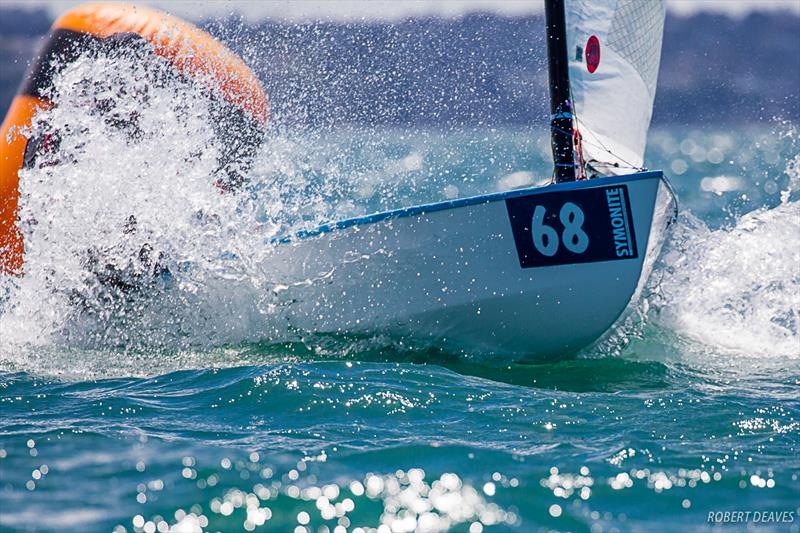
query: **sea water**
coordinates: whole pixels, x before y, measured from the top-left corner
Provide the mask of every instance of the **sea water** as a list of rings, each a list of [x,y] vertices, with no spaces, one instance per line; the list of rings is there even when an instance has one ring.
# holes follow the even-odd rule
[[[687,531],[724,523],[761,530],[797,531],[800,526],[800,177],[796,126],[775,119],[750,128],[656,127],[650,137],[647,165],[665,170],[680,197],[680,211],[644,295],[600,342],[564,362],[525,365],[498,356],[488,360],[374,332],[360,337],[324,336],[283,327],[269,266],[273,238],[341,217],[541,183],[550,176],[549,140],[544,129],[333,129],[273,128],[251,169],[246,192],[226,195],[211,185],[224,144],[209,125],[206,94],[184,84],[137,86],[140,66],[79,62],[56,79],[57,108],[42,115],[26,134],[60,131],[62,145],[40,167],[22,171],[21,221],[26,238],[26,274],[0,285],[0,528],[4,531],[391,531]],[[86,250],[93,249],[118,265],[125,265],[146,243],[163,253],[171,275],[154,277],[141,291],[115,291],[101,285],[85,265]],[[137,136],[117,129],[110,118],[86,103],[86,71],[108,87],[128,84],[138,99],[117,99],[111,114],[138,124]],[[138,232],[123,231],[131,214],[136,216]]]

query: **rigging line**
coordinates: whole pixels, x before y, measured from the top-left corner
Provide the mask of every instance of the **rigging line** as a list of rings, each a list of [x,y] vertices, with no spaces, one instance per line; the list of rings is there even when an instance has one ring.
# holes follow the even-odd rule
[[[629,162],[613,153],[613,152],[601,145],[599,145],[585,139],[581,141],[605,151],[611,155],[615,157],[621,161],[628,166],[621,166],[617,164],[615,165],[619,168],[628,168],[642,170],[646,167],[640,167],[633,165]],[[550,128],[561,133],[568,134],[568,132],[556,127],[551,125]],[[593,161],[607,165],[614,166],[614,163],[604,162],[597,160],[593,160]]]
[[[621,161],[628,166],[623,166],[614,163],[604,162],[597,160],[591,160],[594,162],[609,166],[615,166],[618,168],[628,168],[633,169],[642,170],[646,167],[640,167],[633,165],[629,162],[623,159],[604,147],[587,140],[582,139],[582,141],[597,148],[604,150]],[[550,128],[561,133],[568,134],[568,132],[556,127],[551,125]]]
[[[615,163],[609,163],[600,161],[600,160],[593,159],[587,162],[593,169],[599,166],[615,168],[624,169],[629,169],[633,170],[644,171],[648,169],[645,167],[638,167]]]
[[[604,151],[626,164],[629,168],[641,170],[643,168],[636,167],[607,148],[597,136],[590,130],[588,132],[599,145],[583,139],[583,135],[581,133],[581,142],[585,141],[589,144]],[[578,114],[572,89],[572,83],[569,87],[570,97],[571,111],[575,118],[577,129],[577,124],[580,120]],[[580,129],[578,129],[579,133]]]
[[[578,115],[572,88],[572,83],[569,84],[570,106],[570,110],[574,117],[574,127],[578,132],[579,138],[582,146],[578,147],[578,152],[580,155],[581,172],[584,177],[586,177],[586,163],[584,160],[582,145],[583,141],[583,137],[578,126],[579,118],[578,120]]]
[[[599,145],[595,144],[588,140],[587,143],[601,149],[624,163],[630,167],[628,168],[640,168],[633,165],[628,161],[619,156],[615,153],[606,147],[600,139],[590,130],[588,132]]]
[[[599,145],[589,142],[587,143],[599,148],[621,161],[627,165],[631,168],[640,168],[633,165],[607,148],[605,146],[599,138],[590,131],[589,132],[593,137],[594,139]]]

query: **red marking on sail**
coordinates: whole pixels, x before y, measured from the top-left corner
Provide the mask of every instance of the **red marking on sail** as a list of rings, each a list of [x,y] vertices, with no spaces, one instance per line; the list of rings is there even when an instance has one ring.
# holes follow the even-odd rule
[[[599,40],[595,35],[589,36],[586,46],[586,51],[585,53],[587,69],[590,73],[594,73],[598,68],[600,61],[600,45]]]

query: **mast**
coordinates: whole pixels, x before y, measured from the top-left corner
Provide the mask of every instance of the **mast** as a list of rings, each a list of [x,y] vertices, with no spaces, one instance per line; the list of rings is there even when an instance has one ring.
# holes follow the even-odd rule
[[[555,168],[555,176],[556,182],[575,181],[576,177],[572,136],[573,122],[569,78],[565,12],[564,0],[545,0],[545,13],[549,69],[549,84],[551,115],[551,143]]]

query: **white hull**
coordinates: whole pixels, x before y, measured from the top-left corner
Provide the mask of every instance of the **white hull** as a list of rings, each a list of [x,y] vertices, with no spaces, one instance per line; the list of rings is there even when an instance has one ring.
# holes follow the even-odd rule
[[[284,288],[276,292],[290,327],[313,333],[384,333],[430,341],[448,349],[540,360],[571,354],[595,341],[614,323],[641,288],[663,240],[663,232],[674,213],[675,199],[659,171],[522,190],[396,211],[336,223],[280,241],[271,260],[265,266]],[[632,243],[636,257],[568,263],[586,259],[561,247],[557,255],[568,264],[522,266],[519,235],[515,238],[511,220],[511,204],[523,206],[569,201],[579,205],[587,195],[612,194],[619,185],[627,188]],[[604,238],[605,229],[587,227],[593,222],[587,205],[586,229],[592,239]],[[615,253],[594,247],[590,253]],[[610,222],[608,213],[599,214]]]

